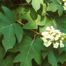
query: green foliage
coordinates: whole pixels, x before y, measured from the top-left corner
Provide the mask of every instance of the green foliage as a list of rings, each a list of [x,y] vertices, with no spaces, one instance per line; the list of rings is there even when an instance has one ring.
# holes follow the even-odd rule
[[[38,64],[41,64],[41,50],[42,46],[40,45],[42,45],[42,41],[38,38],[34,39],[36,38],[32,39],[31,38],[27,36],[23,38],[23,40],[20,45],[18,49],[19,49],[20,52],[16,57],[14,61],[15,62],[21,62],[21,64],[19,65],[23,66],[21,65],[26,66],[32,66],[32,63],[31,62],[33,58]],[[28,62],[28,60],[29,60],[29,61]]]
[[[53,66],[57,66],[57,60],[52,50],[50,52],[49,50],[48,57],[48,62]]]
[[[44,43],[41,38],[42,37],[41,33],[44,32],[46,27],[49,26],[54,26],[54,28],[55,28],[66,34],[66,12],[63,7],[63,2],[60,0],[10,0],[6,1],[8,0],[2,0],[4,1],[0,1],[1,2],[0,11],[0,66],[63,66],[61,65],[65,63],[63,62],[66,62],[66,36],[64,36],[65,38],[64,42],[65,46],[65,47],[61,48],[60,47],[56,49],[54,49],[51,45],[50,47],[46,47],[43,45]],[[9,6],[9,3],[13,3],[11,4]]]
[[[58,3],[53,1],[53,2],[48,4],[47,11],[51,11],[54,12],[58,11],[59,16],[61,16],[63,14],[63,10],[64,10],[61,4]]]
[[[22,33],[23,33],[21,26],[19,26],[19,25],[15,23],[15,19],[10,10],[7,8],[3,6],[2,5],[2,9],[4,13],[5,14],[1,13],[0,14],[0,22],[1,20],[0,25],[0,34],[3,34],[4,36],[3,40],[2,41],[4,47],[6,51],[9,49],[13,48],[16,42],[15,36],[16,34],[16,36],[19,41],[23,38],[22,37]],[[18,32],[17,34],[16,32],[17,28],[18,29],[17,33]],[[17,36],[20,35],[19,37]],[[20,39],[20,40],[19,40],[19,39]]]

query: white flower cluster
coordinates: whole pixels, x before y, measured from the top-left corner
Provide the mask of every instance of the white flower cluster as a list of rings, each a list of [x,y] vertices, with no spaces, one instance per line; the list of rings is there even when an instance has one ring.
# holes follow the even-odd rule
[[[62,0],[64,3],[63,7],[65,11],[66,9],[66,0]]]
[[[64,47],[63,41],[64,39],[63,35],[64,37],[65,34],[61,32],[59,32],[61,31],[56,29],[52,26],[48,27],[46,27],[46,30],[40,34],[44,37],[40,38],[44,41],[44,46],[47,47],[51,46],[52,44],[53,48],[57,48],[60,47],[60,48]]]

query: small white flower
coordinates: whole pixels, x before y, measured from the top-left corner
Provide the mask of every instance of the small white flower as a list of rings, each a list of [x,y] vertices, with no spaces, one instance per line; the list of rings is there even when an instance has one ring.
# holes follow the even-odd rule
[[[62,40],[64,40],[63,36],[61,39]]]
[[[44,46],[47,47],[49,47],[52,43],[53,42],[49,41],[43,37],[41,38],[44,42]]]
[[[64,44],[60,44],[60,48],[63,48],[64,46]]]
[[[61,34],[60,30],[55,30],[56,33]]]
[[[43,37],[41,39],[45,42],[47,42],[47,39]]]
[[[53,26],[50,27],[52,28],[50,29],[55,30]]]
[[[55,41],[57,41],[59,38],[60,37],[55,37]]]
[[[52,41],[54,40],[54,36],[50,35],[52,36],[49,36],[51,41]]]
[[[53,44],[54,49],[55,48],[58,48],[59,47],[59,43],[57,42]]]
[[[60,40],[60,48],[63,48],[64,46],[63,42]]]
[[[47,47],[48,47],[53,43],[50,41],[46,42],[44,42],[44,46]]]
[[[50,26],[51,30],[50,31],[51,33],[55,32],[55,28],[52,26]]]
[[[62,0],[64,3],[66,0]]]
[[[61,36],[59,33],[57,36],[56,34],[55,41],[57,41]]]
[[[50,27],[47,27],[46,29],[47,31],[51,30]]]
[[[66,6],[63,6],[64,10],[66,10]]]
[[[64,6],[66,6],[66,2],[64,2]]]
[[[48,32],[43,32],[41,33],[43,36],[47,36],[48,34]]]

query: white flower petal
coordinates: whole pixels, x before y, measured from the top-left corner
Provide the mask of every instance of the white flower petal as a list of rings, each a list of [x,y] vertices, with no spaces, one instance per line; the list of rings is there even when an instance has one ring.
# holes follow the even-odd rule
[[[56,33],[61,34],[60,30],[55,30]]]
[[[60,35],[56,35],[55,40],[56,41],[62,36]]]
[[[42,37],[41,39],[45,42],[48,42],[46,38]]]
[[[66,10],[66,6],[63,6],[64,10]]]
[[[61,40],[60,42],[60,48],[63,48],[64,46],[63,42]]]
[[[63,48],[64,46],[64,44],[60,44],[60,48]]]
[[[50,40],[53,41],[54,40],[54,36],[50,36]]]
[[[51,26],[51,29],[55,30],[53,26]]]
[[[61,40],[63,41],[64,39],[62,36]]]
[[[50,27],[46,27],[46,31],[47,29],[48,31],[52,29]]]
[[[66,6],[66,2],[64,2],[64,6]]]
[[[48,32],[42,32],[41,35],[46,36],[44,35],[48,35]]]
[[[58,48],[59,47],[59,43],[57,42],[53,44],[54,49],[55,48]]]
[[[57,34],[54,32],[53,31],[52,36],[55,36]]]
[[[55,37],[55,41],[57,41],[59,38],[60,37]]]
[[[62,0],[64,3],[66,0]]]
[[[46,42],[44,42],[44,46],[47,47],[48,47],[53,43],[50,41]]]

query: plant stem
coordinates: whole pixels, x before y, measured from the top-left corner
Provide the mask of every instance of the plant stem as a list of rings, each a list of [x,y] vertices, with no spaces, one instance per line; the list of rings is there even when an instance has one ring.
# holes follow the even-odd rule
[[[15,21],[19,24],[24,26],[24,25],[21,20],[20,20]],[[38,35],[42,35],[40,33],[34,30],[30,30],[33,32]]]

